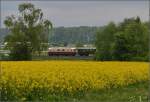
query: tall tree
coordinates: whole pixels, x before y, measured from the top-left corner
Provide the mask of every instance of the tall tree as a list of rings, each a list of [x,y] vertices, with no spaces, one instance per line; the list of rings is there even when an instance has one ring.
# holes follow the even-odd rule
[[[33,4],[29,3],[22,3],[24,4],[20,4],[18,8],[19,12],[19,15],[15,17],[14,15],[8,16],[4,22],[5,26],[11,31],[11,34],[7,36],[6,37],[5,41],[7,41],[10,48],[13,48],[13,44],[14,45],[17,43],[23,44],[22,43],[30,45],[30,51],[34,53],[36,51],[40,51],[41,49],[41,43],[48,43],[48,33],[52,28],[52,23],[48,20],[43,19],[43,13],[41,9],[35,7]]]

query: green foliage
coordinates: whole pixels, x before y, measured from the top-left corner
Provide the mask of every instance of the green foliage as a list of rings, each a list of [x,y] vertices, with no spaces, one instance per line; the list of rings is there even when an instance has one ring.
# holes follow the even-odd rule
[[[126,19],[117,26],[116,25],[111,23],[107,25],[103,31],[99,32],[97,32],[96,43],[97,51],[96,56],[96,60],[119,60],[121,61],[126,60],[133,61],[131,60],[142,61],[148,61],[148,25],[147,27],[146,23],[142,23],[139,17],[135,18],[132,18]]]
[[[7,54],[0,54],[0,60],[6,61],[9,60],[9,55]]]
[[[76,45],[76,47],[83,47],[83,44],[79,42],[77,42]]]
[[[9,54],[10,60],[20,61],[21,60],[31,60],[32,56],[31,58],[31,52],[29,47],[27,43],[16,43],[16,44],[12,46],[14,47],[12,47],[10,55]]]
[[[114,39],[114,34],[115,34],[117,30],[116,25],[112,22],[108,24],[109,25],[105,27],[103,31],[99,31],[97,32],[96,41],[96,46],[97,50],[96,55],[96,59],[101,60],[111,60],[112,58],[112,51]]]
[[[130,54],[127,43],[127,40],[124,35],[125,35],[124,32],[117,32],[115,36],[114,44],[113,51],[113,59],[117,60],[121,60],[121,61],[125,60],[129,60],[130,58],[129,54],[130,56]]]
[[[19,16],[17,17],[16,17],[13,15],[6,17],[6,20],[4,22],[5,26],[11,31],[11,34],[7,35],[5,38],[5,42],[8,42],[8,46],[10,50],[14,50],[10,52],[12,52],[17,51],[18,53],[20,47],[20,50],[22,50],[22,48],[21,46],[17,48],[15,50],[16,43],[24,44],[22,46],[24,46],[26,50],[27,50],[28,47],[25,47],[24,45],[25,42],[29,44],[30,45],[30,49],[31,53],[38,51],[40,52],[41,50],[42,43],[48,43],[49,33],[52,27],[52,23],[50,21],[43,19],[43,11],[42,13],[41,9],[35,8],[33,4],[29,3],[22,3],[24,4],[20,4],[18,8],[19,12]],[[13,55],[16,56],[18,55]],[[14,58],[13,56],[12,58]],[[25,59],[26,61],[26,58]]]

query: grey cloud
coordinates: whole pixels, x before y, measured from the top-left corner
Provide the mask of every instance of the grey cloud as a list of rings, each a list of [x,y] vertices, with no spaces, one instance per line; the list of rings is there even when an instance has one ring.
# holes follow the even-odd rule
[[[74,2],[76,1],[69,2],[63,1],[59,2],[45,1],[30,1],[38,7],[42,9],[45,15],[45,19],[46,18],[50,20],[54,23],[54,26],[74,26],[87,25],[99,26],[104,25],[111,21],[119,22],[125,18],[126,17],[131,17],[140,16],[144,22],[148,20],[148,1],[140,1],[136,2],[126,1],[114,1],[116,2],[109,1],[105,2],[103,1],[95,2],[97,1],[91,2],[80,2],[82,1]],[[2,18],[4,18],[7,14],[10,15],[10,13],[16,13],[18,3],[19,4],[23,2],[17,2],[13,3],[9,2],[9,3],[4,2],[3,4],[2,11]],[[7,4],[7,8],[6,6]]]

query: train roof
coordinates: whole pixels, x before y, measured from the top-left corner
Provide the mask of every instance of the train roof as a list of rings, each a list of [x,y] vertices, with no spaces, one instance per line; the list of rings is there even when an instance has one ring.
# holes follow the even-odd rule
[[[96,47],[51,47],[48,49],[96,49]]]
[[[77,49],[96,49],[96,47],[77,47]]]
[[[74,47],[51,47],[48,49],[77,49]]]

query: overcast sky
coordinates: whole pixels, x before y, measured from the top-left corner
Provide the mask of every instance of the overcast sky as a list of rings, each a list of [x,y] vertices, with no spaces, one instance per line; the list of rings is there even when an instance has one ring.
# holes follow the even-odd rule
[[[1,1],[1,12],[2,16],[1,21],[2,24],[6,16],[8,16],[12,14],[15,14],[15,16],[18,12],[17,8],[19,3],[29,2],[33,3],[36,7],[41,8],[44,13],[45,18],[46,18],[52,22],[55,27],[62,26],[70,27],[71,26],[101,26],[106,24],[110,22],[111,21],[113,21],[117,23],[121,21],[125,18],[140,16],[143,21],[148,21],[149,12],[148,5],[148,0],[147,1],[143,0],[139,1],[44,1],[40,0],[42,1]],[[4,27],[3,23],[2,25],[1,23],[2,27]]]

